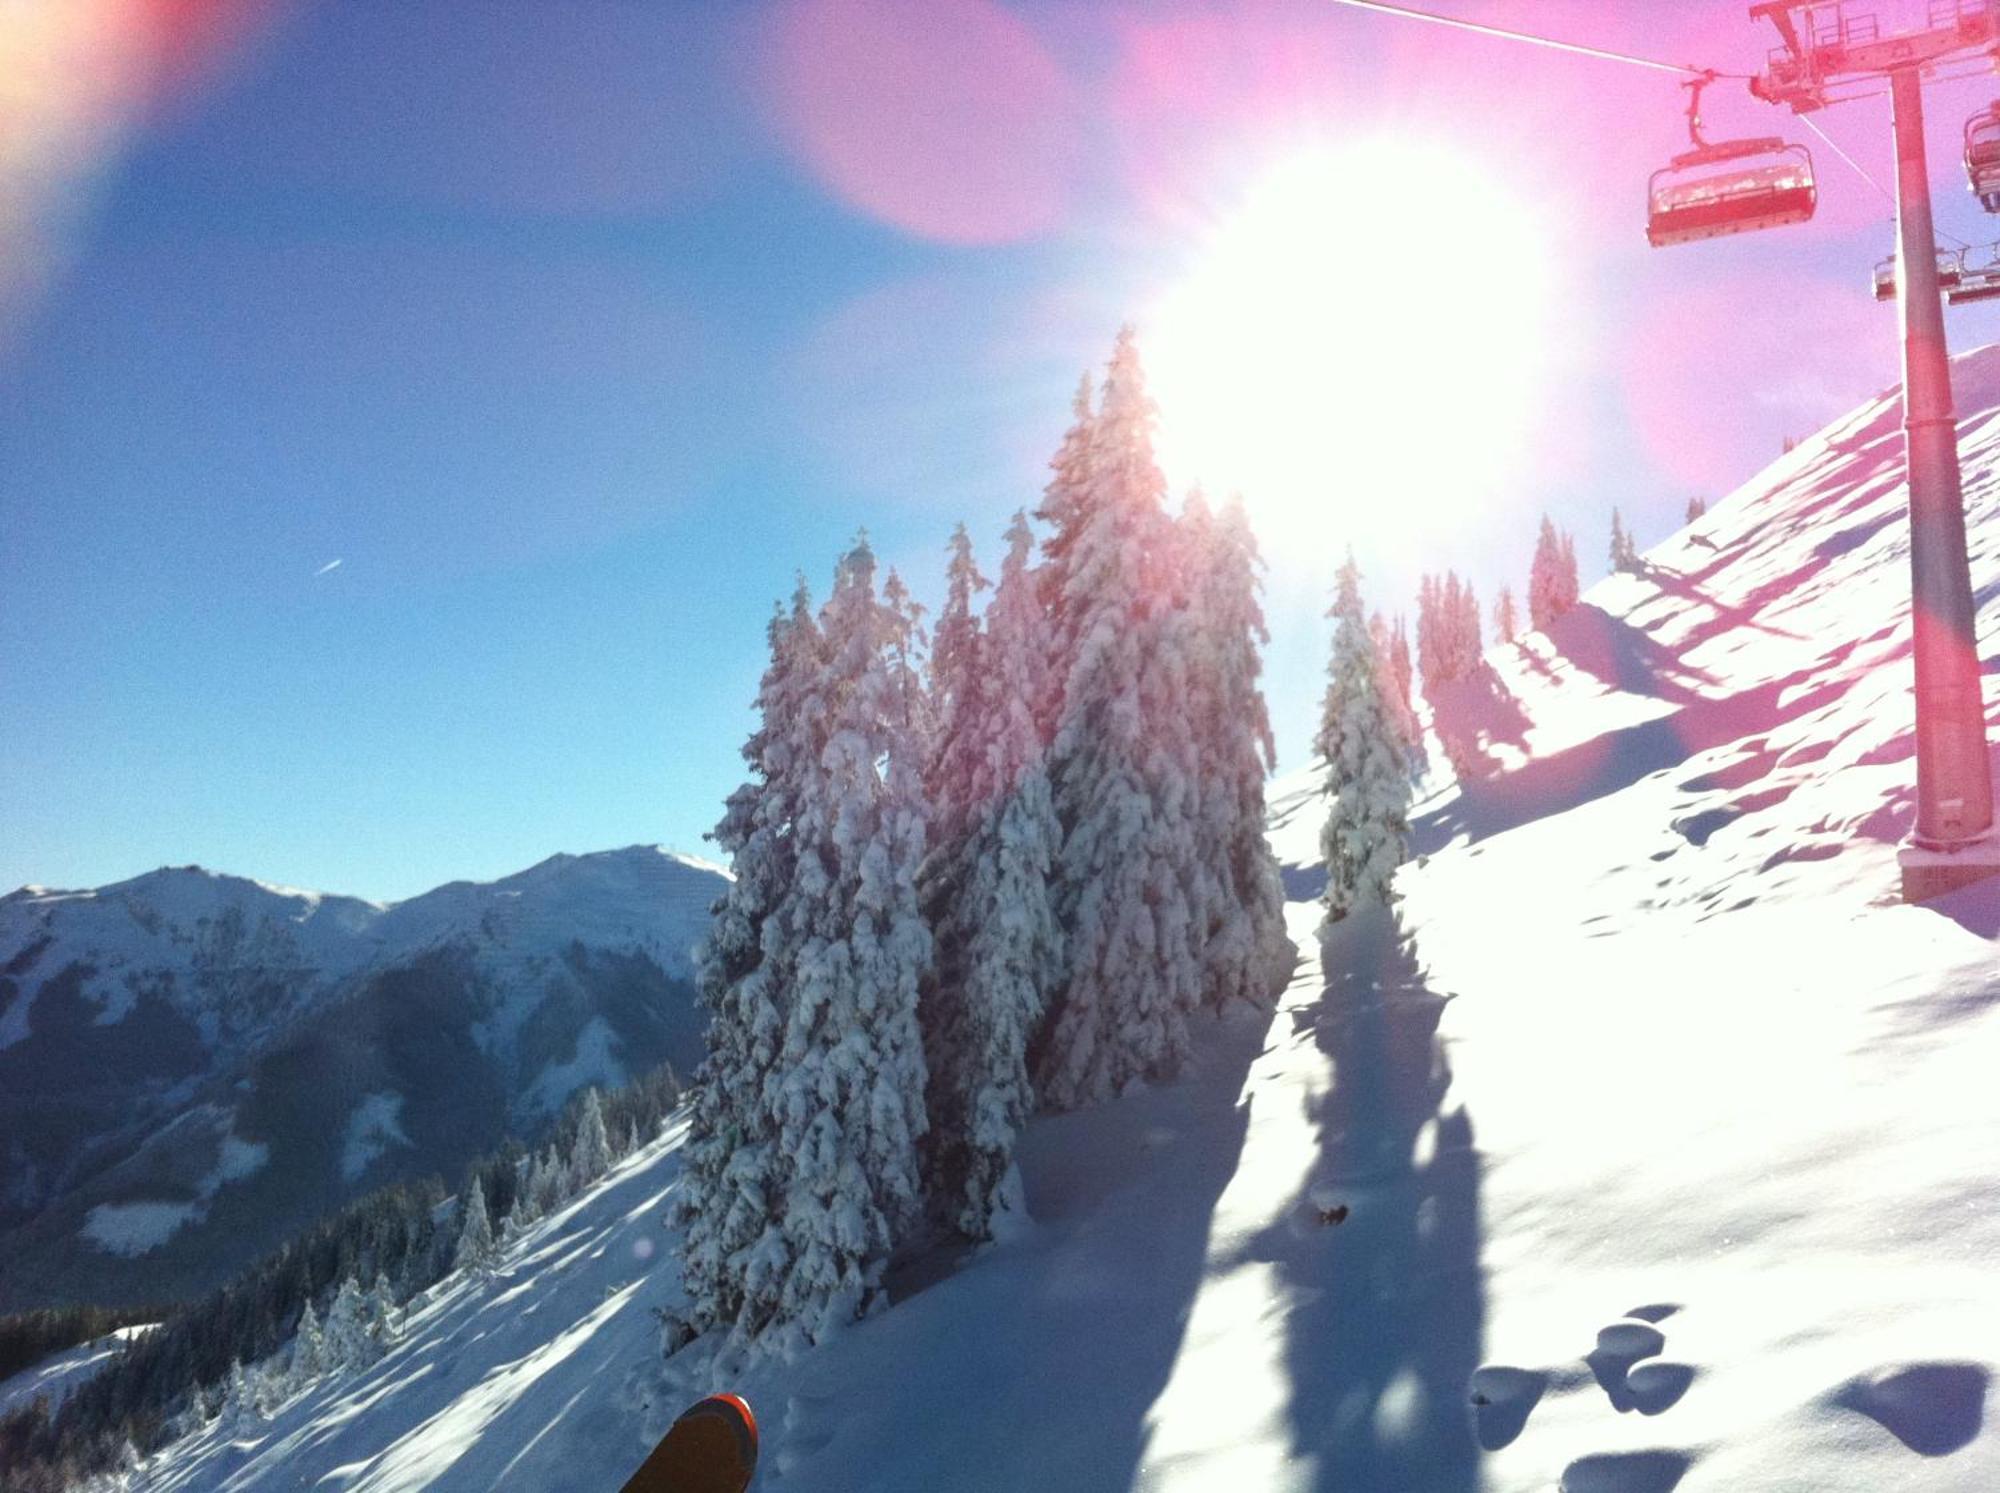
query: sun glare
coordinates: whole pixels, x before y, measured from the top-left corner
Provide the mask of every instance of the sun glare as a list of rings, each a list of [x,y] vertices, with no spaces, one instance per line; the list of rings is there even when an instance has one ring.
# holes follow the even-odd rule
[[[1509,191],[1490,169],[1439,146],[1374,138],[1295,156],[1259,180],[1201,248],[1190,272],[1157,302],[1143,327],[1148,370],[1161,413],[1158,450],[1176,488],[1200,482],[1213,496],[1241,490],[1274,565],[1293,557],[1323,570],[1317,551],[1332,543],[1395,541],[1445,525],[1516,480],[1528,462],[1547,389],[1553,321],[1548,237],[1532,205]]]

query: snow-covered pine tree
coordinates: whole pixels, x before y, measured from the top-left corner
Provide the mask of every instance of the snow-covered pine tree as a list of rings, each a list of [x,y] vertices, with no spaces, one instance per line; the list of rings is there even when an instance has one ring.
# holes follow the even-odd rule
[[[1440,590],[1438,626],[1441,638],[1439,675],[1443,682],[1452,682],[1464,677],[1465,644],[1463,633],[1464,603],[1464,586],[1454,570],[1448,570]]]
[[[1610,569],[1612,573],[1640,573],[1641,567],[1636,542],[1630,530],[1624,526],[1620,510],[1615,505],[1612,512],[1612,521],[1610,545]]]
[[[323,1335],[325,1368],[330,1372],[337,1373],[366,1366],[375,1359],[374,1344],[368,1329],[367,1316],[363,1294],[352,1275],[343,1279],[328,1310]]]
[[[454,1269],[486,1270],[491,1266],[498,1252],[481,1180],[474,1176],[463,1198],[461,1222],[454,1255]]]
[[[946,1035],[930,1043],[931,1177],[938,1202],[955,1228],[974,1239],[992,1238],[1026,1216],[1013,1159],[1015,1141],[1033,1105],[1025,1057],[1029,1038],[1041,1016],[1059,970],[1059,946],[1048,880],[1060,840],[1034,707],[1047,693],[1046,620],[1031,562],[1034,541],[1025,513],[1017,513],[1007,533],[1008,547],[978,650],[979,663],[957,690],[968,772],[937,809],[964,814],[953,863],[933,884],[950,892],[935,908],[938,961],[932,1003],[941,1009],[926,1028]],[[944,650],[945,622],[940,618],[939,653]]]
[[[1358,569],[1351,554],[1339,573],[1335,603],[1328,613],[1335,623],[1327,691],[1316,745],[1327,766],[1325,791],[1331,801],[1321,838],[1327,878],[1323,899],[1327,926],[1340,920],[1360,901],[1389,902],[1393,875],[1407,853],[1409,779],[1378,695],[1373,650],[1362,608]]]
[[[1283,886],[1267,835],[1264,780],[1275,764],[1275,745],[1259,680],[1268,633],[1258,596],[1262,563],[1241,497],[1233,495],[1211,522],[1200,508],[1186,529],[1196,682],[1187,713],[1197,728],[1192,776],[1199,818],[1195,843],[1202,919],[1199,929],[1203,998],[1217,1011],[1239,1001],[1268,1006],[1291,976],[1297,953],[1283,928]]]
[[[1503,643],[1513,643],[1518,631],[1518,620],[1515,603],[1511,587],[1503,585],[1498,593],[1494,610],[1494,625],[1496,641]]]
[[[373,1284],[363,1301],[363,1320],[368,1338],[378,1353],[387,1349],[400,1334],[403,1321],[403,1311],[386,1272],[378,1271]]]
[[[1416,640],[1417,676],[1427,697],[1447,677],[1445,671],[1448,646],[1444,634],[1442,585],[1434,575],[1426,574],[1420,578]]]
[[[1459,633],[1463,650],[1461,678],[1471,678],[1480,669],[1484,650],[1484,642],[1481,610],[1469,576],[1464,583]]]
[[[715,905],[712,928],[697,952],[697,989],[709,1016],[706,1057],[692,1079],[683,1178],[672,1216],[682,1230],[678,1245],[687,1304],[685,1318],[669,1324],[667,1348],[712,1328],[757,1328],[775,1311],[783,1261],[766,1248],[757,1271],[760,1299],[747,1304],[753,1250],[774,1229],[783,1209],[784,1159],[778,1151],[770,1088],[775,1082],[803,924],[784,915],[786,904],[825,880],[817,849],[811,861],[801,861],[797,829],[801,806],[813,792],[826,726],[822,694],[827,652],[802,576],[788,611],[775,614],[767,632],[771,656],[756,699],[761,721],[741,750],[752,777],[732,794],[712,839],[731,857],[732,881]]]
[[[781,1210],[750,1252],[740,1333],[760,1340],[773,1329],[812,1342],[874,1307],[889,1257],[922,1220],[918,1146],[926,1132],[925,1073],[918,1017],[919,992],[929,970],[933,943],[919,904],[916,881],[927,843],[920,723],[910,718],[910,702],[920,697],[912,661],[915,618],[875,595],[875,559],[863,536],[841,563],[821,620],[826,656],[823,686],[828,734],[792,827],[801,869],[781,915],[802,933],[774,1087],[778,1149],[787,1170]]]
[[[934,728],[924,781],[930,812],[930,863],[941,868],[953,862],[974,813],[973,782],[984,746],[980,704],[982,626],[973,602],[991,583],[980,573],[967,530],[962,522],[955,527],[948,548],[946,600],[938,618],[929,659],[929,713]]]
[[[293,1384],[302,1388],[314,1381],[326,1370],[326,1350],[321,1325],[309,1298],[303,1305],[293,1339],[290,1361],[290,1371]]]
[[[597,1087],[586,1088],[569,1163],[572,1193],[579,1192],[609,1170],[613,1160],[611,1147],[603,1116],[601,1101]]]
[[[1387,717],[1413,772],[1419,768],[1425,756],[1421,723],[1402,692],[1395,668],[1395,634],[1383,614],[1378,611],[1370,616],[1369,631],[1377,666],[1377,690]]]
[[[1164,483],[1152,453],[1153,400],[1147,395],[1133,331],[1121,329],[1091,431],[1083,481],[1066,534],[1059,619],[1073,645],[1050,760],[1051,784],[1064,839],[1056,870],[1056,906],[1066,945],[1065,976],[1030,1063],[1043,1104],[1067,1109],[1109,1098],[1133,1080],[1175,1075],[1188,1055],[1187,1017],[1200,998],[1200,968],[1189,892],[1194,838],[1193,796],[1188,781],[1185,630],[1174,625]]]
[[[1701,496],[1697,495],[1689,498],[1686,509],[1686,523],[1691,524],[1705,516],[1706,506],[1705,499]]]
[[[1050,462],[1051,474],[1035,516],[1049,527],[1042,545],[1043,559],[1036,576],[1046,622],[1049,669],[1043,698],[1036,702],[1038,727],[1045,746],[1054,738],[1062,705],[1061,694],[1076,657],[1077,637],[1065,599],[1070,587],[1071,553],[1082,530],[1087,509],[1091,448],[1095,418],[1092,379],[1087,371],[1081,377],[1072,402],[1072,422]]]
[[[1558,616],[1572,609],[1580,599],[1580,585],[1578,564],[1573,536],[1566,530],[1561,532],[1559,549],[1560,563],[1556,571]]]
[[[1404,617],[1399,613],[1392,626],[1390,658],[1391,671],[1403,709],[1414,714],[1414,677],[1408,628]]]
[[[1528,591],[1528,602],[1531,625],[1536,631],[1545,631],[1567,608],[1565,601],[1566,585],[1563,575],[1565,562],[1562,542],[1551,519],[1545,514],[1542,519],[1533,556]]]
[[[233,1426],[254,1412],[250,1387],[245,1368],[240,1359],[232,1359],[226,1378],[221,1417],[225,1424]]]

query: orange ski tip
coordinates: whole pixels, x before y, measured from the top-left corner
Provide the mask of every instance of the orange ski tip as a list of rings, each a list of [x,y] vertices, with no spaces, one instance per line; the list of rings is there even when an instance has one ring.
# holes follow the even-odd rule
[[[712,1400],[729,1406],[738,1414],[749,1432],[753,1448],[757,1445],[759,1437],[758,1427],[755,1415],[747,1401],[739,1395],[732,1393],[722,1393],[712,1397]]]

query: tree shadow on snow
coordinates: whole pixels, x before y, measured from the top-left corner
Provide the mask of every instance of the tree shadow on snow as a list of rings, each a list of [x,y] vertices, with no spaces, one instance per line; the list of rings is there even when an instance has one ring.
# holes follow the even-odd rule
[[[1613,730],[1498,776],[1461,783],[1459,792],[1431,811],[1412,817],[1410,844],[1412,856],[1437,852],[1461,835],[1474,842],[1618,792],[1652,773],[1669,769],[1713,747],[1769,730],[1815,711],[1848,687],[1824,662],[1775,680],[1719,698],[1698,698],[1669,714]]]
[[[1470,1493],[1479,1486],[1479,1453],[1467,1385],[1479,1363],[1484,1323],[1479,1155],[1464,1106],[1442,1108],[1451,1077],[1437,1032],[1446,998],[1430,990],[1412,940],[1391,912],[1375,909],[1354,914],[1336,929],[1325,950],[1326,988],[1318,1004],[1297,1014],[1332,1062],[1334,1081],[1313,1115],[1321,1137],[1318,1163],[1292,1208],[1252,1243],[1249,1253],[1278,1267],[1284,1301],[1293,1449],[1318,1489],[1421,1488],[1430,1493]]]
[[[1121,1493],[1137,1483],[1150,1436],[1148,1416],[1172,1374],[1206,1266],[1213,1211],[1237,1170],[1251,1109],[1244,1080],[1269,1031],[1269,1019],[1201,1017],[1194,1070],[1176,1083],[1144,1087],[1099,1107],[1034,1118],[1017,1147],[1033,1228],[1000,1247],[957,1259],[952,1273],[904,1296],[893,1309],[815,1352],[772,1410],[785,1429],[773,1432],[771,1486],[918,1493],[945,1488],[986,1493],[1045,1487],[1075,1493]]]

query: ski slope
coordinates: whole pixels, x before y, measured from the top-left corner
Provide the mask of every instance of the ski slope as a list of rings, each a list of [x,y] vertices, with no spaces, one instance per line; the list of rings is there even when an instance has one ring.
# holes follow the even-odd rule
[[[1911,814],[1906,554],[1897,405],[1890,396],[1837,421],[1647,557],[1647,574],[1604,581],[1547,636],[1489,653],[1491,672],[1440,703],[1436,724],[1473,747],[1488,775],[1435,788],[1413,814],[1420,860],[1404,869],[1399,921],[1352,919],[1331,947],[1331,977],[1309,960],[1271,1018],[1243,1012],[1211,1024],[1187,1081],[1030,1126],[1022,1159],[1034,1227],[999,1247],[906,1267],[895,1306],[801,1359],[723,1377],[688,1356],[663,1364],[649,1308],[676,1300],[664,1210],[678,1170],[674,1129],[514,1245],[492,1280],[454,1278],[413,1308],[401,1343],[372,1370],[320,1385],[265,1420],[215,1425],[156,1456],[136,1483],[166,1489],[616,1488],[682,1404],[715,1387],[742,1389],[765,1419],[765,1490],[1309,1490],[1348,1493],[1986,1490],[2000,1487],[1992,1382],[2000,1341],[2000,884],[1918,908],[1898,903],[1894,847]],[[2000,351],[1957,363],[1983,648],[2000,620]],[[1312,950],[1316,802],[1299,781],[1273,794],[1300,947]]]

